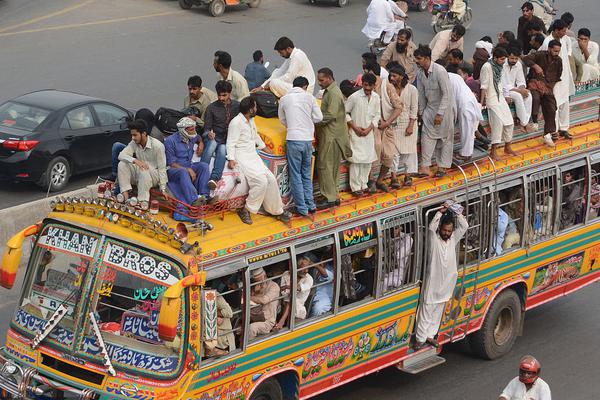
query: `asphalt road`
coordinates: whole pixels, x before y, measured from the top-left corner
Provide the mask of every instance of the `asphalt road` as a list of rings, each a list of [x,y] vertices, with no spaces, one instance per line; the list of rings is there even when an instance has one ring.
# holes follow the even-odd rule
[[[211,18],[205,9],[181,10],[175,0],[0,0],[0,101],[43,88],[65,89],[105,98],[134,109],[148,107],[154,110],[161,106],[181,108],[188,75],[199,74],[210,88],[218,79],[212,67],[212,55],[216,49],[228,50],[233,56],[233,68],[242,71],[255,49],[262,48],[273,67],[283,61],[272,49],[275,40],[282,35],[290,36],[299,48],[306,50],[315,68],[330,66],[339,80],[356,76],[360,68],[360,54],[367,50],[365,38],[360,31],[366,19],[367,0],[352,0],[348,7],[341,9],[325,2],[315,6],[309,5],[307,0],[264,0],[258,9],[241,6],[231,9],[221,18]],[[466,37],[465,54],[470,57],[476,39],[507,29],[515,30],[521,0],[478,0],[473,2],[474,22]],[[0,181],[0,209],[44,197],[45,193],[33,184],[18,184]],[[571,10],[576,18],[576,26],[590,26],[593,38],[600,13],[597,7],[590,7],[596,0],[557,0],[557,7]],[[433,36],[428,13],[411,12],[409,23],[414,31],[416,42],[427,43]],[[100,172],[74,178],[66,190],[72,190],[94,182]]]

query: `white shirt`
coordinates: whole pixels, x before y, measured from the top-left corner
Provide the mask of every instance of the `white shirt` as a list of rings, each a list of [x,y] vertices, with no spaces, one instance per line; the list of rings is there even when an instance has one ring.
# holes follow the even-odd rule
[[[367,9],[367,21],[361,32],[372,40],[379,38],[383,32],[393,28],[395,21],[394,13],[391,4],[386,0],[372,0]]]
[[[526,88],[526,82],[523,70],[523,66],[520,60],[512,67],[509,65],[508,60],[503,64],[502,77],[503,95],[508,98],[510,90],[519,87]]]
[[[579,46],[580,45],[575,45],[573,49],[573,56],[583,64],[587,64],[598,67],[599,47],[598,43],[594,42],[590,40],[588,43],[589,58],[585,59],[584,60],[584,56]]]
[[[514,124],[514,120],[510,109],[503,94],[497,92],[493,81],[493,69],[490,63],[486,62],[481,69],[480,80],[480,89],[485,90],[486,97],[485,99],[486,107],[494,113],[497,118],[499,118],[504,126],[509,126]],[[497,90],[503,90],[503,84],[502,79]]]
[[[460,118],[467,116],[474,118],[472,119],[482,120],[483,118],[481,111],[481,106],[474,94],[467,85],[462,77],[454,73],[448,73],[449,80],[452,87],[452,91],[454,96],[457,110],[457,117]]]
[[[312,141],[314,137],[314,133],[315,129],[314,124],[322,121],[323,117],[322,112],[313,95],[298,87],[294,87],[285,95],[280,99],[278,112],[279,118],[282,123],[287,129],[287,140],[304,141]]]
[[[528,392],[526,389],[526,385],[520,382],[518,377],[514,377],[509,383],[503,391],[500,397],[509,400],[551,400],[551,392],[547,383],[538,377]]]
[[[349,96],[345,104],[346,116],[346,122],[352,121],[359,127],[366,128],[372,125],[376,128],[381,116],[381,103],[379,95],[373,90],[369,98],[365,93],[363,88]],[[352,156],[350,161],[354,163],[371,163],[377,160],[377,155],[375,149],[375,128],[366,136],[358,136],[353,129],[349,129],[349,137],[352,150]]]
[[[145,148],[132,141],[120,152],[118,159],[133,164],[136,159],[146,162],[151,170],[157,170],[159,176],[160,188],[162,190],[166,189],[167,180],[165,147],[159,140],[149,135],[147,137],[147,142]]]
[[[296,294],[296,318],[305,319],[307,315],[307,311],[305,307],[305,304],[310,294],[313,284],[313,278],[308,272],[306,275],[297,281],[298,290]],[[286,271],[282,274],[280,287],[283,288],[287,285],[287,288],[281,290],[281,294],[286,296],[284,300],[289,302],[291,284],[289,271]]]
[[[280,79],[292,85],[293,81],[296,77],[303,76],[309,81],[309,86],[307,90],[310,94],[314,92],[315,78],[315,74],[312,65],[305,52],[298,48],[294,48],[291,53],[290,57],[286,59],[280,67],[274,70],[270,78],[265,81],[261,86],[265,86],[267,84],[273,79]]]
[[[429,225],[430,244],[431,242],[430,255],[430,264],[424,298],[424,302],[430,304],[443,303],[449,300],[454,290],[458,274],[457,271],[457,262],[456,249],[457,245],[468,229],[467,221],[463,215],[458,215],[456,225],[453,233],[447,241],[442,240],[438,232],[438,229],[442,214],[438,211]]]

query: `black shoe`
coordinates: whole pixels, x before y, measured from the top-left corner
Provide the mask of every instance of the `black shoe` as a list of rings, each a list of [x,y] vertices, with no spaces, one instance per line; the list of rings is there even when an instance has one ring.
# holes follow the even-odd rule
[[[337,206],[340,206],[341,202],[341,201],[340,199],[336,199],[334,203],[336,207]]]
[[[302,213],[295,207],[294,206],[291,210],[291,214],[294,216],[306,216],[309,214],[307,213]],[[309,211],[310,213],[310,210]]]
[[[108,175],[104,175],[99,177],[101,180],[114,182],[115,180],[116,182],[117,176],[114,174],[112,173]]]
[[[559,135],[567,139],[572,139],[572,135],[566,130],[559,130]]]
[[[316,204],[316,209],[318,210],[322,210],[331,208],[335,206],[336,206],[336,202],[323,201]]]
[[[240,208],[237,212],[238,215],[243,223],[250,225],[253,223],[250,213],[246,208]]]
[[[283,213],[275,216],[278,220],[284,223],[289,223],[292,217],[291,213],[287,211],[283,211]]]
[[[316,209],[316,208],[312,209],[309,209],[308,212],[310,214],[315,214],[317,210]]]

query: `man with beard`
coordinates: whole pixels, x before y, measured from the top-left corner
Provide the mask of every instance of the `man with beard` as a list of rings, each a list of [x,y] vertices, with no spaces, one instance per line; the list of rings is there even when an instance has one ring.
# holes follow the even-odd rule
[[[239,105],[240,113],[230,122],[226,141],[228,166],[231,169],[239,168],[240,172],[245,176],[249,187],[249,193],[244,207],[238,210],[239,217],[245,224],[252,224],[251,214],[257,214],[262,205],[265,211],[285,223],[289,222],[291,215],[283,209],[283,204],[276,178],[263,162],[256,150],[264,149],[266,145],[258,134],[254,119],[257,109],[255,100],[250,97],[245,97]]]
[[[274,48],[285,61],[281,66],[273,71],[270,78],[265,81],[262,85],[252,90],[252,92],[265,90],[269,90],[278,97],[282,97],[293,88],[293,79],[299,76],[305,77],[309,82],[307,92],[313,95],[315,82],[315,75],[312,65],[305,52],[295,47],[293,42],[288,37],[280,37],[276,43]]]
[[[430,175],[430,169],[432,158],[435,152],[438,168],[435,177],[442,177],[446,175],[445,169],[450,167],[452,162],[454,126],[456,112],[454,103],[452,90],[446,70],[440,65],[433,62],[429,47],[420,45],[415,51],[415,60],[419,68],[417,75],[417,87],[419,94],[418,106],[423,125],[421,140],[421,152],[422,156],[420,173]]]
[[[203,127],[204,125],[203,119],[205,111],[209,105],[211,103],[217,100],[217,96],[215,92],[202,86],[202,80],[200,76],[194,75],[189,78],[187,83],[188,89],[188,96],[185,97],[184,102],[184,110],[194,106],[199,112],[199,116],[189,116],[196,122],[199,127]]]
[[[417,349],[422,347],[426,342],[437,348],[438,344],[435,339],[446,303],[452,296],[458,275],[456,251],[457,245],[468,229],[467,219],[461,214],[457,214],[452,210],[459,209],[453,202],[445,202],[429,224],[430,246],[429,269],[426,273],[423,301],[418,310],[415,342],[414,347]],[[458,226],[455,230],[455,216]]]
[[[409,79],[410,84],[414,81],[416,75],[417,67],[414,58],[414,53],[416,46],[412,40],[412,34],[410,30],[403,29],[398,32],[396,43],[390,43],[386,48],[381,57],[381,65],[384,69],[390,61],[396,61],[403,67]],[[382,77],[382,79],[386,79],[386,77]]]
[[[544,22],[538,17],[533,14],[533,4],[528,1],[523,4],[521,8],[522,14],[518,21],[517,35],[517,39],[521,44],[523,52],[527,54],[531,49],[529,41],[532,34],[529,30],[529,27],[533,24],[540,26],[544,33],[546,33]]]
[[[435,35],[429,45],[431,52],[431,58],[432,62],[436,62],[439,59],[445,60],[447,56],[452,49],[458,49],[464,52],[464,43],[463,36],[465,35],[466,31],[465,27],[461,25],[455,25],[452,30],[444,30]]]
[[[224,51],[219,50],[214,53],[213,66],[216,72],[220,74],[220,79],[231,83],[232,87],[232,92],[231,96],[233,100],[238,101],[248,96],[249,94],[248,84],[245,78],[238,72],[231,68],[232,58],[230,54]]]
[[[200,156],[204,148],[201,138],[196,132],[196,125],[195,121],[188,117],[184,117],[177,123],[178,133],[167,137],[164,144],[166,157],[168,181],[168,187],[177,199],[189,205],[197,206],[200,202],[199,195],[208,197],[210,191],[207,184],[210,176],[209,165],[203,162],[192,162],[194,151],[194,145],[197,145],[196,154]]]
[[[487,107],[491,133],[492,146],[490,155],[494,160],[498,159],[497,149],[502,141],[504,142],[504,150],[505,154],[516,155],[511,146],[513,136],[514,122],[512,114],[503,93],[502,73],[503,67],[507,57],[507,51],[500,47],[496,47],[493,52],[493,58],[486,63],[482,68],[481,73],[481,103],[482,107]]]
[[[560,57],[562,61],[562,73],[559,80],[554,86],[553,91],[557,106],[558,134],[553,136],[552,140],[558,140],[559,135],[567,139],[572,137],[568,131],[570,124],[570,110],[569,97],[575,94],[575,87],[573,77],[570,66],[570,57],[572,57],[572,40],[567,36],[568,26],[561,18],[554,21],[551,34],[545,39],[544,43],[539,50],[548,50],[549,44],[552,40],[556,40],[560,42]]]
[[[532,107],[532,98],[529,91],[526,87],[526,83],[523,65],[520,60],[521,50],[517,48],[511,47],[508,52],[508,57],[503,66],[502,74],[503,88],[503,95],[506,99],[508,103],[514,103],[517,116],[522,127],[528,134],[538,129],[529,123]]]
[[[538,114],[541,105],[544,121],[544,140],[547,145],[554,146],[553,138],[559,139],[556,130],[556,114],[557,108],[554,89],[556,83],[560,80],[563,73],[563,66],[562,61],[559,55],[561,50],[561,42],[557,40],[552,40],[548,45],[548,51],[539,51],[527,56],[522,59],[525,65],[530,68],[530,76],[528,87],[532,96],[532,120],[534,124],[537,123]]]

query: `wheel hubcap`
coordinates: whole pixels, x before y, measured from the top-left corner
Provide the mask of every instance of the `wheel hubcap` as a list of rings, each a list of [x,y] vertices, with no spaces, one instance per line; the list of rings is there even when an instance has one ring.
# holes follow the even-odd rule
[[[512,330],[514,318],[514,314],[510,308],[504,308],[500,313],[497,320],[496,325],[494,329],[494,340],[497,345],[502,346],[509,340],[512,335]]]
[[[62,163],[57,163],[52,167],[51,174],[51,181],[54,186],[57,186],[61,184],[65,181],[66,177],[67,169],[66,165]]]

